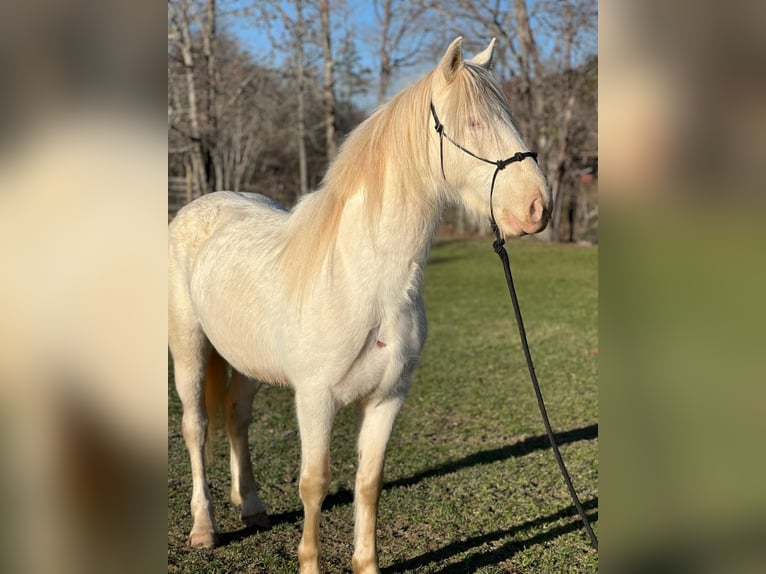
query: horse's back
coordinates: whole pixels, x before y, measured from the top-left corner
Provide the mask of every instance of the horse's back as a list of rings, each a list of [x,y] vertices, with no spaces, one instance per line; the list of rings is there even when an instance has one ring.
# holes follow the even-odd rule
[[[243,222],[250,225],[252,229],[263,229],[268,232],[281,225],[288,216],[287,210],[277,202],[267,197],[257,194],[222,191],[204,195],[183,207],[169,225],[169,246],[171,263],[185,263],[184,268],[192,265],[200,249],[213,234],[232,225]]]
[[[259,194],[224,191],[218,191],[200,197],[183,207],[169,225],[169,236],[171,243],[180,241],[207,236],[216,228],[227,223],[250,218],[257,222],[260,218],[281,220],[288,215],[287,210],[275,200]]]
[[[222,191],[204,195],[183,207],[170,224],[168,233],[169,253],[169,304],[173,305],[173,300],[189,297],[193,276],[202,259],[210,259],[210,252],[223,251],[230,256],[246,243],[254,240],[268,244],[277,244],[289,213],[276,201],[258,194],[247,194],[236,192]]]

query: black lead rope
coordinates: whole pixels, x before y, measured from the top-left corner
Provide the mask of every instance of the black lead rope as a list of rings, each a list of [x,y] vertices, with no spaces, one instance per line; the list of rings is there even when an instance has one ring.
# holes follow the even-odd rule
[[[531,380],[547,434],[557,462],[572,499],[593,546],[598,552],[598,540],[584,511],[556,443],[535,371],[528,343],[519,304],[512,277],[508,255],[503,240],[493,219],[491,223],[496,238],[493,244],[493,248],[500,258],[502,263],[515,315],[519,333]]]
[[[495,166],[490,189],[490,224],[495,237],[493,248],[501,260],[517,323],[520,338],[527,364],[530,377],[547,435],[555,457],[572,499],[592,545],[598,552],[598,540],[584,511],[565,465],[553,433],[535,370],[528,343],[518,300],[513,281],[508,254],[504,246],[506,242],[502,237],[494,217],[493,206],[493,196],[495,183],[498,172],[504,169],[509,164],[521,161],[528,157],[537,160],[537,154],[533,152],[519,152],[503,160],[492,161],[478,156],[451,139],[444,131],[444,126],[440,121],[432,102],[430,108],[435,124],[434,128],[440,138],[440,164],[443,178],[446,180],[444,169],[443,140],[445,138],[458,148],[476,159]]]

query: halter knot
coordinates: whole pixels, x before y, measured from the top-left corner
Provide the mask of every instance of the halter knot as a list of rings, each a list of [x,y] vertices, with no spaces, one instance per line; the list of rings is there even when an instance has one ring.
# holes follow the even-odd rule
[[[430,107],[434,121],[434,127],[435,131],[441,135],[445,126],[441,123],[434,106],[431,102]]]

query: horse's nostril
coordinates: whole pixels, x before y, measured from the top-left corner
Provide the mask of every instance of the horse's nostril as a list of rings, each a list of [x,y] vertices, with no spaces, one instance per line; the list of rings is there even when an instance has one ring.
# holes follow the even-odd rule
[[[529,216],[529,221],[532,223],[538,223],[542,220],[544,211],[544,207],[541,199],[537,198],[532,203],[530,207]]]

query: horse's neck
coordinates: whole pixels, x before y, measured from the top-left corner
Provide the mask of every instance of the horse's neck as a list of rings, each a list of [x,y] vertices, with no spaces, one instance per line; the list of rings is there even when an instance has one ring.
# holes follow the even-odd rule
[[[346,204],[335,248],[343,261],[345,269],[357,275],[364,285],[369,296],[378,297],[381,292],[398,292],[409,290],[413,287],[418,288],[420,279],[417,270],[424,268],[440,215],[440,206],[436,198],[435,189],[425,189],[407,194],[393,181],[384,192],[380,215],[371,222],[367,214],[363,194],[358,194]],[[417,285],[413,285],[413,274],[417,275]]]
[[[425,96],[422,87],[417,86],[398,97],[378,112],[350,136],[336,161],[332,175],[327,178],[329,187],[322,190],[316,200],[319,205],[336,206],[340,203],[342,211],[329,260],[343,262],[339,267],[345,274],[344,284],[359,294],[359,303],[378,303],[387,296],[383,293],[399,293],[420,287],[418,269],[424,267],[440,214],[440,179],[435,177],[428,145]],[[333,209],[317,209],[314,213],[333,214]],[[423,131],[409,132],[414,126],[422,126]],[[359,187],[355,189],[331,188],[350,185]],[[327,222],[332,225],[336,221],[329,217]],[[413,109],[421,109],[421,118]],[[407,99],[418,99],[414,104]]]

